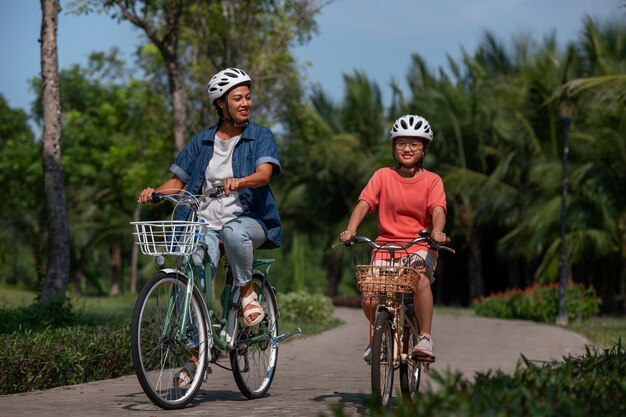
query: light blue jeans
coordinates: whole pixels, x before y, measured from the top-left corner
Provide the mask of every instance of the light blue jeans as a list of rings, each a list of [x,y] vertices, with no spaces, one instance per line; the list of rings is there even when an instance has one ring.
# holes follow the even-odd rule
[[[225,224],[221,230],[208,230],[205,239],[207,246],[207,255],[210,259],[211,269],[212,273],[211,276],[215,276],[220,257],[219,240],[223,242],[226,256],[230,265],[230,268],[234,278],[234,284],[238,286],[243,286],[251,280],[252,276],[253,254],[255,249],[262,245],[266,239],[266,235],[262,226],[254,219],[243,216],[232,220]]]

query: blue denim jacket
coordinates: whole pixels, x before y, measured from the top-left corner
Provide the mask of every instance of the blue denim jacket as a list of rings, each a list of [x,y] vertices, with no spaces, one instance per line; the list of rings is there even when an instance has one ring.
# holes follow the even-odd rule
[[[253,174],[257,166],[264,163],[271,163],[273,167],[272,177],[279,176],[281,170],[278,153],[274,138],[270,129],[250,122],[242,133],[240,141],[236,145],[233,155],[233,173],[235,178],[240,178]],[[215,136],[218,124],[196,133],[187,144],[170,167],[170,171],[186,184],[185,188],[189,193],[200,194],[205,180],[205,170],[213,154]],[[260,248],[266,249],[279,247],[281,239],[281,221],[276,202],[269,186],[265,186],[257,188],[245,188],[238,191],[238,195],[243,209],[241,216],[246,216],[257,219],[266,232],[267,240]],[[179,209],[176,215],[176,219],[187,219],[191,211],[185,207]]]

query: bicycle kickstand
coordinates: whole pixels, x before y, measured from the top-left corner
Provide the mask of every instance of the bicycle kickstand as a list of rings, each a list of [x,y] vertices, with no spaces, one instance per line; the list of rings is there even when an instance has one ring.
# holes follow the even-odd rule
[[[296,331],[289,333],[284,333],[275,337],[271,339],[271,343],[275,346],[276,346],[281,342],[289,337],[297,335],[302,333],[302,331],[300,327],[298,327]]]

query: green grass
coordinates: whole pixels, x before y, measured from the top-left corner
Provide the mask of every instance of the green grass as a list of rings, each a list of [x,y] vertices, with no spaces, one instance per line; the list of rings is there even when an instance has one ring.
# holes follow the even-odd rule
[[[33,303],[35,299],[36,295],[34,292],[15,288],[11,287],[0,286],[0,308],[12,308],[25,307]]]
[[[621,337],[622,344],[626,344],[626,317],[620,317],[604,316],[602,317],[593,317],[581,323],[569,323],[568,328],[576,332],[585,336],[595,344],[601,348],[609,348],[616,344]]]
[[[117,323],[130,322],[135,301],[136,295],[127,294],[116,297],[71,297],[74,311],[86,321],[107,323],[113,321]],[[622,341],[626,341],[626,317],[594,317],[582,322],[573,322],[569,324],[568,328],[586,337],[600,347],[610,347],[621,337]],[[28,306],[33,303],[36,296],[35,292],[8,287],[0,287],[0,308],[8,309]],[[338,322],[325,323],[321,326],[317,326],[313,323],[300,324],[295,320],[288,320],[284,318],[281,322],[281,332],[292,332],[300,326],[307,336],[317,334],[336,326]],[[474,311],[470,308],[443,306],[436,306],[434,315],[448,315],[475,316]]]
[[[117,297],[70,296],[73,311],[78,318],[78,322],[84,324],[122,324],[131,322],[133,310],[137,295],[125,294]],[[280,321],[280,332],[291,333],[301,328],[303,336],[311,336],[333,328],[340,324],[340,320],[319,320],[300,322],[297,318],[293,318],[283,315]],[[27,307],[33,303],[36,296],[36,292],[7,287],[0,287],[0,310],[8,310]],[[294,339],[289,337],[286,342]]]

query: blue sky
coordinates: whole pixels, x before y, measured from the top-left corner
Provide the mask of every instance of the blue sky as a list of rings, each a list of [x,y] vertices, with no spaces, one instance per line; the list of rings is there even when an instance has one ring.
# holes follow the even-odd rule
[[[612,15],[625,16],[626,10],[618,8],[625,0],[335,0],[325,7],[318,19],[320,32],[310,43],[294,50],[297,59],[305,66],[308,79],[321,85],[324,90],[337,100],[341,99],[343,92],[342,74],[350,74],[357,70],[364,72],[381,87],[385,101],[389,100],[389,84],[393,79],[402,86],[414,52],[420,54],[432,69],[446,65],[446,54],[458,59],[463,48],[471,54],[488,29],[505,42],[510,42],[512,35],[530,33],[535,41],[555,32],[560,45],[577,38],[582,28],[583,17],[587,15],[602,19]],[[40,30],[41,12],[39,0],[0,0],[0,92],[12,107],[21,107],[27,110],[34,97],[26,81],[37,76],[40,70],[38,37]],[[67,68],[74,64],[85,65],[90,51],[108,51],[112,47],[119,47],[125,60],[132,61],[132,53],[141,41],[141,33],[128,23],[119,24],[104,15],[73,16],[63,11],[59,19],[58,40],[60,68]],[[66,8],[70,1],[61,0],[62,6]]]

